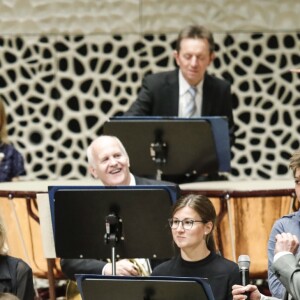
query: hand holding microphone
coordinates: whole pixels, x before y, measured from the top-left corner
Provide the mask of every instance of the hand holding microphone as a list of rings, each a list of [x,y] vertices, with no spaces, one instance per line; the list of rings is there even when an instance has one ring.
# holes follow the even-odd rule
[[[240,273],[241,283],[244,286],[248,285],[250,283],[249,280],[249,279],[250,259],[248,255],[240,255],[238,259],[238,264]],[[248,300],[249,298],[249,293],[246,293],[247,297]]]

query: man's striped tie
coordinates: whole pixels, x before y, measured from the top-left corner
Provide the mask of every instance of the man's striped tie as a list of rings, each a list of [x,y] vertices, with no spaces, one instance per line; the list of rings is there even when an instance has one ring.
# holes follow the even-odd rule
[[[185,107],[184,117],[193,117],[196,112],[196,106],[195,99],[197,91],[197,89],[195,87],[191,86],[188,91],[188,97]]]

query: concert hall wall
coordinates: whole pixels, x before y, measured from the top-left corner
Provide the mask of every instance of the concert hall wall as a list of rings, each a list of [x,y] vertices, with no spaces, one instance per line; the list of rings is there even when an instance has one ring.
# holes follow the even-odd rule
[[[83,1],[79,0],[29,0],[25,1],[1,1],[0,6],[0,94],[7,106],[9,132],[11,141],[23,155],[26,161],[27,179],[69,179],[87,177],[85,151],[89,142],[101,133],[103,124],[109,117],[122,115],[136,98],[144,74],[172,69],[174,65],[172,52],[178,31],[184,26],[195,23],[205,25],[213,31],[217,45],[215,62],[209,67],[210,72],[231,82],[234,99],[234,116],[237,128],[236,144],[232,150],[232,179],[292,178],[287,166],[289,157],[293,151],[299,148],[300,119],[300,76],[289,72],[289,68],[300,67],[299,1],[256,0],[251,1],[217,0],[204,1],[106,0]]]

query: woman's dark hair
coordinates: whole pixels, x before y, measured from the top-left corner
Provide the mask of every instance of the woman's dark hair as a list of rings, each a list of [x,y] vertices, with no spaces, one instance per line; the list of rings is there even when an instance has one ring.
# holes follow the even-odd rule
[[[210,199],[203,195],[191,194],[180,197],[174,205],[172,211],[172,218],[176,212],[181,209],[188,206],[197,212],[201,219],[205,223],[212,222],[213,226],[211,232],[206,235],[206,243],[207,247],[210,251],[214,252],[216,251],[216,247],[213,234],[215,226],[216,220],[216,212],[214,207]]]

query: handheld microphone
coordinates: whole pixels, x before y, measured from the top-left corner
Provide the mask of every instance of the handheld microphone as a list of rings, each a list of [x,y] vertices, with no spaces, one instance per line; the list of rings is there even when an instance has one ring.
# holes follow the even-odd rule
[[[238,259],[238,263],[240,274],[241,282],[243,286],[245,286],[249,284],[249,273],[250,263],[250,259],[248,255],[240,255]],[[246,293],[247,297],[248,300],[249,298],[249,293]]]

